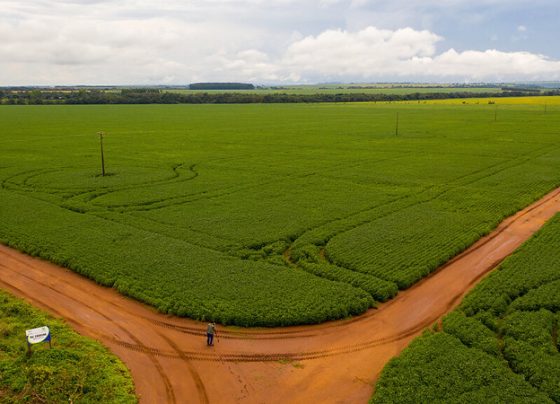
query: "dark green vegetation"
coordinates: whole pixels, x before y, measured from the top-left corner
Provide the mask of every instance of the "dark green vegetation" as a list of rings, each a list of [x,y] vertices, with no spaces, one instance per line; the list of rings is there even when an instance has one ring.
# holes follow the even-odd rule
[[[87,104],[236,104],[259,103],[377,102],[394,101],[420,101],[454,98],[487,98],[544,95],[549,96],[560,95],[560,90],[516,89],[502,90],[498,88],[418,88],[346,88],[341,90],[329,88],[297,88],[232,90],[228,89],[201,89],[205,86],[214,87],[211,83],[201,83],[202,87],[196,86],[192,89],[127,88],[123,89],[10,89],[0,90],[0,104],[18,105]]]
[[[540,105],[501,105],[495,122],[495,105],[307,104],[303,105],[55,106],[0,106],[0,241],[56,262],[169,313],[245,326],[266,326],[321,322],[360,313],[417,281],[488,232],[502,220],[560,184],[559,106],[550,104],[546,113]],[[107,176],[101,178],[98,130],[103,130]],[[395,136],[396,111],[400,112],[399,136]]]
[[[128,371],[120,361],[97,342],[78,335],[60,321],[52,318],[0,290],[0,402],[5,403],[66,403],[70,402],[79,403],[135,403],[134,387]],[[48,325],[52,336],[52,350],[46,343],[35,345],[31,357],[26,354],[25,330]]]
[[[215,83],[209,82],[211,83],[194,83],[189,85],[189,89],[194,90],[252,90],[256,88],[253,84],[241,83]]]
[[[558,333],[560,314],[560,216],[556,216],[543,229],[470,293],[459,308],[444,318],[442,330],[438,332],[428,332],[414,341],[400,356],[389,363],[379,379],[372,403],[417,403],[420,396],[423,402],[463,403],[468,402],[493,402],[497,403],[530,402],[539,403],[560,402],[560,359]]]

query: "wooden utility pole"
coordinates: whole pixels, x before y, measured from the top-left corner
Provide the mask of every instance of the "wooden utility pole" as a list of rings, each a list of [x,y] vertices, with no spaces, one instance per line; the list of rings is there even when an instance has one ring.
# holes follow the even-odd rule
[[[104,156],[103,145],[103,138],[105,134],[103,131],[101,131],[97,133],[99,135],[100,141],[101,162],[102,174],[102,176],[105,176]]]
[[[398,136],[399,132],[399,112],[397,112],[396,117],[396,123],[395,136]]]

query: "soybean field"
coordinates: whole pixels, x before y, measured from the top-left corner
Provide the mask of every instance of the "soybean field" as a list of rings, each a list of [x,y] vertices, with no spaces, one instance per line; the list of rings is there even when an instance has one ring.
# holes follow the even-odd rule
[[[461,306],[444,318],[441,330],[429,331],[414,341],[399,357],[392,360],[385,368],[378,382],[376,392],[371,403],[415,403],[420,396],[427,402],[501,402],[560,403],[560,360],[558,334],[560,315],[560,217],[558,215],[535,236],[477,286],[465,299]]]
[[[420,104],[388,103],[277,105],[0,106],[0,242],[48,259],[168,313],[241,326],[267,326],[315,323],[359,314],[417,282],[495,227],[499,222],[560,184],[560,106],[559,98],[543,97],[526,104]],[[101,176],[99,131],[106,131],[103,141],[106,176]]]

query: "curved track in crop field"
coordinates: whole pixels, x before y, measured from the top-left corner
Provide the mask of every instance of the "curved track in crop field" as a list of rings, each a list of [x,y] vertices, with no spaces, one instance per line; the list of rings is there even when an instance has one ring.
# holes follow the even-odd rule
[[[319,325],[269,329],[242,329],[231,327],[218,327],[219,338],[214,347],[205,346],[205,323],[163,315],[108,288],[102,287],[70,271],[0,246],[0,286],[66,320],[79,332],[100,340],[122,359],[131,370],[142,402],[148,403],[217,402],[221,403],[236,402],[366,402],[371,395],[376,378],[388,360],[399,353],[417,335],[458,304],[464,294],[480,279],[526,240],[560,209],[560,188],[506,220],[493,232],[427,278],[380,307],[355,318]]]

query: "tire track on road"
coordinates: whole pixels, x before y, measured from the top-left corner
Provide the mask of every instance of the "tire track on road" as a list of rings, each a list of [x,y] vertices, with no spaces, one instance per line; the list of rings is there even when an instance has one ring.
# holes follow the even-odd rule
[[[172,404],[185,397],[198,397],[199,402],[226,402],[331,401],[366,402],[370,395],[375,378],[389,359],[400,352],[409,341],[456,306],[466,292],[560,210],[560,189],[556,189],[537,202],[502,222],[495,231],[424,279],[389,302],[358,317],[319,325],[288,328],[250,330],[224,327],[219,332],[225,341],[210,350],[203,350],[204,324],[160,314],[140,303],[125,298],[113,289],[100,286],[70,271],[0,246],[0,286],[65,319],[79,331],[96,338],[113,348],[134,371],[135,375],[148,374],[155,368],[162,379],[166,392],[164,400]],[[136,377],[135,382],[139,392],[150,390],[150,380]],[[38,297],[42,293],[52,296],[47,304]],[[150,360],[128,360],[137,354]],[[305,365],[287,366],[294,361],[303,361]],[[368,381],[356,386],[355,379]],[[193,382],[184,384],[185,375]]]
[[[140,347],[140,351],[146,354],[157,370],[165,386],[168,402],[173,403],[177,402],[171,383],[161,365],[148,348],[142,343],[140,339],[102,312],[68,295],[61,293],[53,287],[43,284],[41,286],[49,289],[56,293],[76,302],[76,303],[84,306],[101,316],[123,332],[134,341],[136,346]],[[45,306],[55,314],[66,320],[68,320],[67,316],[62,315],[62,313],[43,301],[38,301],[35,297],[28,294],[11,284],[8,284],[9,287],[14,289],[25,298],[37,304]],[[0,262],[0,266],[5,270],[9,270],[34,282],[34,279],[28,276],[17,273]],[[72,319],[73,326],[83,327],[84,325]],[[103,337],[103,333],[95,332],[99,337]],[[0,280],[0,284],[6,285],[6,282]],[[85,327],[91,330],[91,327]]]

